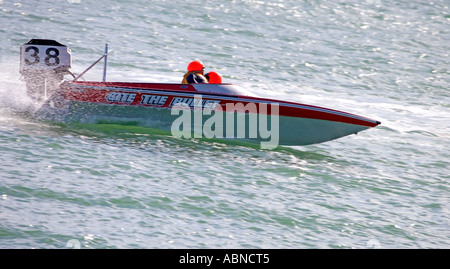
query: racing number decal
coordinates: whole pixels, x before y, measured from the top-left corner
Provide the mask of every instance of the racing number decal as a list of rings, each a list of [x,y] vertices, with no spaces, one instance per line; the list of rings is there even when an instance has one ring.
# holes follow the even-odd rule
[[[33,58],[35,60],[31,61],[27,58],[29,57],[25,58],[25,63],[28,65],[34,65],[38,63],[39,63],[40,59],[38,55],[39,54],[39,50],[38,48],[34,46],[30,46],[25,49],[25,52],[30,52],[28,51],[33,50],[33,54],[32,52],[29,56]]]
[[[50,66],[55,66],[59,65],[60,61],[59,57],[59,50],[55,48],[48,48],[46,51],[45,65]],[[39,53],[39,49],[38,48],[34,46],[30,46],[25,49],[25,53],[31,52],[30,53],[26,59],[25,57],[25,63],[28,65],[35,65],[39,63],[40,61]],[[32,60],[28,59],[31,58]]]
[[[46,65],[51,66],[55,66],[59,65],[60,61],[59,57],[58,59],[59,54],[59,50],[58,50],[55,48],[48,48],[46,51],[47,58],[46,56],[45,61]],[[53,61],[50,61],[50,59],[53,59]]]

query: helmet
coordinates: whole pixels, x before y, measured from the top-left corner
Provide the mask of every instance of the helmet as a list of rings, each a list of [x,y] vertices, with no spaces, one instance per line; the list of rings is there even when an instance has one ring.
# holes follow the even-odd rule
[[[221,84],[222,82],[222,77],[216,72],[212,71],[210,72],[205,75],[208,79],[209,83],[214,84]]]
[[[200,61],[194,61],[190,63],[189,64],[187,68],[188,73],[189,72],[198,71],[202,71],[204,70],[204,66],[202,62]]]

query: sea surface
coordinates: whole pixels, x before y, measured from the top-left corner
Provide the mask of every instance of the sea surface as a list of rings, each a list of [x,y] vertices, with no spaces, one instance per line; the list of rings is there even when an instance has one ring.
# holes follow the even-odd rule
[[[71,0],[64,1],[0,0],[0,248],[170,248],[275,248],[280,249],[327,248],[448,248],[450,244],[450,18],[449,1],[401,0],[308,1],[288,0],[127,1]],[[189,62],[196,59],[203,61],[207,70],[222,73],[224,82],[236,84],[261,96],[333,108],[379,120],[381,125],[351,136],[316,145],[277,148],[273,150],[226,142],[176,138],[133,125],[63,123],[38,120],[31,113],[38,107],[27,96],[19,72],[19,47],[32,38],[54,39],[71,48],[73,58],[72,71],[79,74],[103,54],[105,43],[109,44],[107,81],[180,82]],[[102,69],[99,65],[85,75],[86,80],[101,80]]]

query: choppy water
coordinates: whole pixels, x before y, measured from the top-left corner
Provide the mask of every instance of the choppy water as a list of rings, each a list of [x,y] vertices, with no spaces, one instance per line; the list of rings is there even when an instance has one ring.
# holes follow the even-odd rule
[[[292,1],[111,1],[75,0],[62,1],[0,0],[0,244],[0,248],[63,248],[77,246],[84,248],[447,248],[450,242],[449,203],[450,90],[449,85],[450,17],[448,1]],[[353,136],[317,145],[266,150],[239,144],[177,139],[135,126],[64,124],[34,120],[30,115],[34,104],[25,96],[25,87],[18,73],[19,46],[32,38],[54,38],[72,49],[74,72],[81,72],[102,54],[104,43],[109,43],[110,48],[108,81],[180,82],[188,61],[199,58],[212,70],[220,72],[226,82],[234,83],[264,96],[334,108],[380,120],[382,125]],[[87,79],[100,80],[102,71],[97,68],[88,73]]]

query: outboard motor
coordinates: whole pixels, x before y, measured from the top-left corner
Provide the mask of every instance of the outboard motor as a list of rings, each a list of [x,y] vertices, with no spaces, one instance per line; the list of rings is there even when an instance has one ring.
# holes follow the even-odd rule
[[[49,97],[57,90],[60,83],[64,78],[64,75],[71,74],[70,70],[71,66],[71,52],[68,47],[54,40],[40,39],[32,39],[21,46],[20,53],[20,72],[26,82],[27,94],[33,99],[40,102],[44,101]]]

